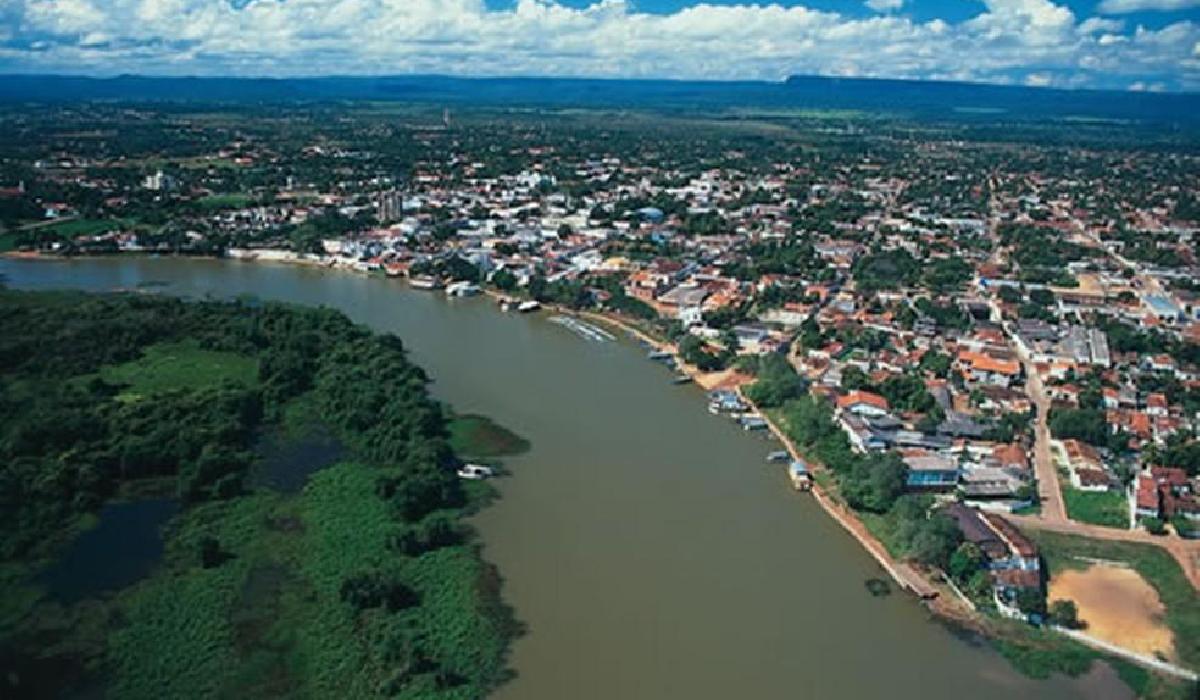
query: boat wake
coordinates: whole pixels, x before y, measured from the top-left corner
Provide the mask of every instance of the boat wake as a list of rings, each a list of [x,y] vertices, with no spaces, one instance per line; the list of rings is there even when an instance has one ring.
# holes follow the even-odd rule
[[[555,316],[548,319],[552,322],[562,326],[570,330],[581,337],[592,342],[610,342],[616,339],[614,335],[598,327],[571,317],[561,316]]]

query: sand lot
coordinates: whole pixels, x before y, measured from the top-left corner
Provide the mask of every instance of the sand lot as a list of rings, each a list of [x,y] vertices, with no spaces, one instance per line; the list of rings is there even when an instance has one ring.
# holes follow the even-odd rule
[[[1084,633],[1145,655],[1163,654],[1170,660],[1175,660],[1173,634],[1162,620],[1164,609],[1156,591],[1135,570],[1116,566],[1095,564],[1084,570],[1067,570],[1053,577],[1049,587],[1048,600],[1070,599],[1076,603],[1080,619],[1088,624]]]

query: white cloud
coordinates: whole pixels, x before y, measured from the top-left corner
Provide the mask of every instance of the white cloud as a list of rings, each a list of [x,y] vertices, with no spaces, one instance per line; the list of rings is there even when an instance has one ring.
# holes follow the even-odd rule
[[[1125,23],[1121,20],[1108,19],[1096,17],[1092,17],[1079,24],[1078,29],[1079,33],[1084,34],[1093,34],[1103,32],[1109,33],[1123,31]]]
[[[901,9],[905,3],[905,0],[866,0],[864,4],[869,8],[877,12],[889,12]]]
[[[1200,7],[1200,0],[1102,0],[1098,7],[1099,12],[1107,14],[1122,14],[1143,11],[1176,11]]]
[[[1020,82],[1033,75],[1046,76],[1056,85],[1094,84],[1125,88],[1133,81],[1167,81],[1173,89],[1195,89],[1200,83],[1195,48],[1200,42],[1200,25],[1185,20],[1157,30],[1126,30],[1123,21],[1099,18],[1077,19],[1070,9],[1051,0],[984,0],[980,14],[955,24],[938,18],[924,23],[889,12],[856,18],[833,12],[774,4],[696,5],[665,15],[641,12],[628,0],[599,0],[584,8],[570,8],[552,0],[520,0],[508,10],[489,10],[483,0],[252,0],[237,8],[228,0],[0,0],[0,26],[12,27],[13,39],[0,47],[0,70],[283,75],[437,73],[481,75],[561,75],[732,79],[749,78],[778,79],[790,74],[856,75],[901,78],[952,77],[961,81]],[[901,0],[867,0],[877,9],[903,6]],[[28,49],[35,42],[45,43],[38,51]]]

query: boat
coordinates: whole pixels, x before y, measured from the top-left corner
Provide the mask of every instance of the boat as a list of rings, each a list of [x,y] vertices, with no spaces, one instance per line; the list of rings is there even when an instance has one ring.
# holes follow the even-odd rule
[[[541,308],[541,304],[534,300],[521,302],[517,307],[517,311],[523,313],[528,313],[536,311]]]
[[[661,361],[669,359],[672,357],[672,353],[665,351],[653,351],[648,353],[647,357],[651,360],[657,361]]]
[[[789,465],[788,472],[794,488],[798,491],[810,491],[812,484],[812,479],[807,467],[803,461],[797,460]]]
[[[766,421],[761,417],[750,414],[739,417],[738,421],[742,428],[747,431],[764,430],[768,427]]]
[[[457,470],[457,474],[460,478],[468,480],[483,480],[495,476],[495,471],[490,467],[484,465],[474,464],[466,464]]]
[[[770,452],[767,457],[767,461],[774,463],[785,462],[790,459],[790,453],[784,450]]]
[[[672,384],[681,385],[691,383],[693,380],[691,376],[684,374],[679,374],[674,376],[672,380]]]
[[[474,296],[480,294],[482,290],[477,284],[465,281],[460,281],[447,285],[446,292],[449,296],[460,297],[465,297]]]
[[[415,289],[428,290],[434,290],[442,288],[441,280],[432,276],[417,276],[410,279],[410,286]]]

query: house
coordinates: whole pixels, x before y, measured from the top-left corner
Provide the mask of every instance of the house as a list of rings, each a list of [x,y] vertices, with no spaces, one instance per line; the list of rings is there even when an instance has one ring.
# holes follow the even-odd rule
[[[837,408],[839,412],[844,412],[862,416],[881,416],[888,415],[890,407],[888,401],[882,396],[869,392],[859,390],[851,392],[837,399]]]
[[[1148,473],[1144,472],[1138,476],[1137,485],[1133,499],[1135,512],[1138,517],[1151,517],[1169,521],[1177,516],[1196,522],[1200,522],[1200,501],[1197,500],[1195,490],[1184,469],[1163,467],[1152,467]]]
[[[1018,382],[1021,376],[1021,364],[1015,360],[997,358],[988,354],[969,351],[960,352],[957,359],[965,378],[971,382],[1005,387],[1009,387]]]
[[[1023,446],[1014,443],[999,445],[993,449],[991,457],[998,467],[1014,473],[1027,474],[1031,468],[1027,452]]]
[[[1066,458],[1071,485],[1076,489],[1093,492],[1109,491],[1116,483],[1115,478],[1106,466],[1102,457],[1097,449],[1086,443],[1073,439],[1068,439],[1060,443],[1061,450]]]
[[[923,491],[948,491],[956,488],[961,474],[956,460],[942,455],[930,453],[923,451],[915,451],[912,455],[904,457],[903,461],[908,469],[906,476],[906,485],[909,489]]]
[[[964,505],[956,503],[948,506],[942,511],[955,520],[966,541],[976,544],[988,559],[987,566],[992,582],[993,597],[999,611],[1008,616],[1018,618],[1027,617],[1018,609],[1017,602],[1023,591],[1042,591],[1042,575],[1038,547],[1005,518],[993,513],[984,513]]]

